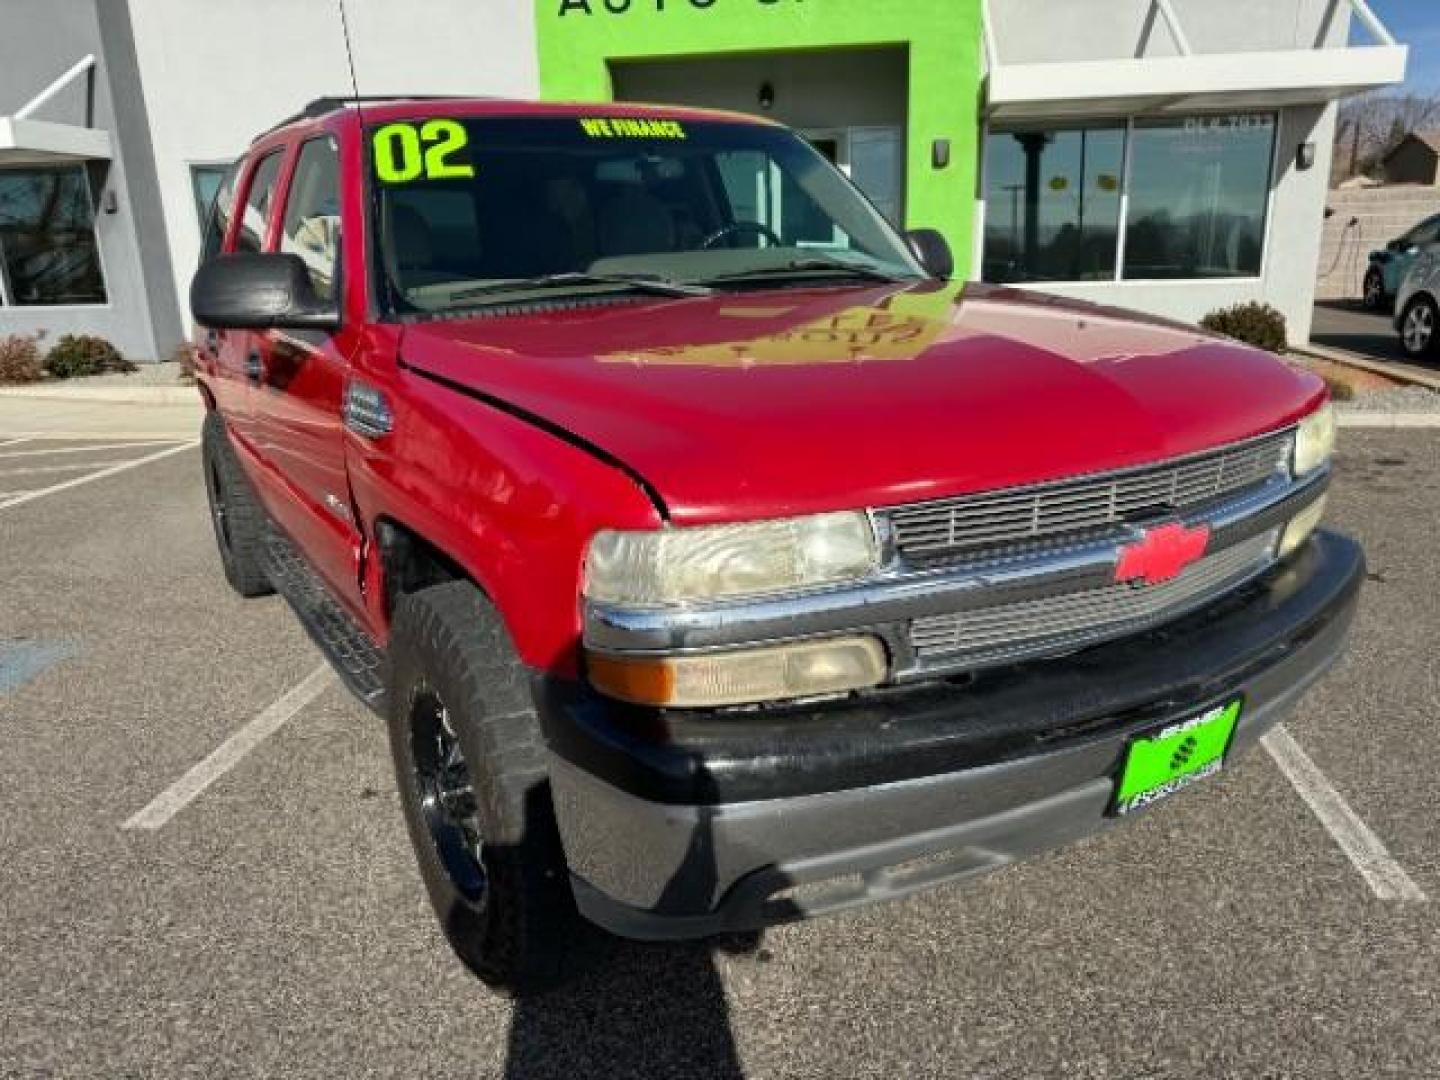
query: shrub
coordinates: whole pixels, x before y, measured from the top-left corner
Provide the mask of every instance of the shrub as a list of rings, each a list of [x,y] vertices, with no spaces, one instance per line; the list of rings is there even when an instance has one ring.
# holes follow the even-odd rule
[[[11,335],[0,339],[0,383],[21,384],[41,381],[45,374],[37,336]]]
[[[44,367],[51,375],[59,379],[115,373],[130,373],[137,370],[136,365],[123,357],[115,347],[105,339],[97,336],[68,334],[61,337],[45,358]]]
[[[1322,377],[1328,388],[1332,399],[1338,402],[1354,400],[1355,395],[1355,389],[1349,382],[1325,373]]]
[[[179,365],[179,381],[186,383],[191,383],[195,382],[196,366],[196,348],[191,342],[180,342],[171,353],[170,361]]]
[[[1285,317],[1277,310],[1268,304],[1257,302],[1247,302],[1212,311],[1201,320],[1201,327],[1271,352],[1280,353],[1285,350],[1287,342]]]

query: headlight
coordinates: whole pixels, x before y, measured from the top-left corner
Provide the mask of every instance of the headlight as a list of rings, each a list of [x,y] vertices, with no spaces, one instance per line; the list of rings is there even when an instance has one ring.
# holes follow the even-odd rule
[[[1336,427],[1333,407],[1327,403],[1300,422],[1296,435],[1293,468],[1296,477],[1303,477],[1328,463],[1332,455],[1336,439]]]
[[[601,531],[592,539],[585,564],[585,595],[600,602],[652,607],[774,594],[863,578],[879,568],[878,544],[868,515],[862,512],[841,512],[808,517],[726,526],[663,529],[656,531]]]

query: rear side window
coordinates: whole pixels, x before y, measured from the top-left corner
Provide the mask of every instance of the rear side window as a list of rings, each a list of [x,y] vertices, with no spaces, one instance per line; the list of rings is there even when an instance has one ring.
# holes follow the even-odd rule
[[[221,254],[234,207],[235,187],[239,172],[238,163],[228,168],[205,214],[205,230],[201,255],[201,264],[207,263]]]
[[[254,170],[242,212],[240,230],[235,247],[236,252],[257,253],[261,251],[271,218],[277,180],[284,151],[278,148],[265,157]]]
[[[338,150],[333,140],[326,136],[307,141],[301,148],[289,190],[280,244],[280,251],[298,255],[305,263],[318,297],[328,300],[334,298],[340,248],[341,224],[339,194]]]

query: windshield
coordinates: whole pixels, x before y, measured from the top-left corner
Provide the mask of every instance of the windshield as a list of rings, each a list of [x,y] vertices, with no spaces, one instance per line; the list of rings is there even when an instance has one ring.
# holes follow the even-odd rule
[[[755,124],[601,117],[438,119],[386,124],[368,129],[382,303],[390,315],[436,314],[479,306],[554,299],[558,293],[600,294],[630,291],[682,296],[710,290],[814,283],[819,279],[902,280],[923,274],[893,228],[828,162],[796,135],[784,129]]]

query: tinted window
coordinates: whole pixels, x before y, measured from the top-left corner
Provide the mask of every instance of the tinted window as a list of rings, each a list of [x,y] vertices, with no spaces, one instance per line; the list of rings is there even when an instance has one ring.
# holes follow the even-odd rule
[[[5,277],[5,295],[16,305],[100,304],[107,299],[96,238],[90,185],[82,166],[60,168],[0,170],[0,265]]]
[[[276,184],[283,157],[283,150],[277,150],[272,152],[259,163],[252,176],[242,214],[240,231],[235,244],[235,251],[257,253],[261,251],[271,218]]]
[[[986,195],[984,280],[998,282],[1113,279],[1115,270],[1123,160],[1124,128],[1115,127],[1079,130],[1034,130],[991,133],[986,144]]]
[[[1407,246],[1423,246],[1437,241],[1440,237],[1440,217],[1433,217],[1424,221],[1410,230],[1402,239],[1403,243]]]
[[[240,166],[236,165],[228,169],[208,205],[204,220],[204,236],[200,263],[206,263],[220,254],[233,212],[236,180]],[[196,187],[197,204],[201,194],[200,187],[197,180]]]
[[[302,146],[290,186],[283,223],[280,251],[297,254],[304,260],[317,293],[323,299],[333,298],[339,257],[341,220],[339,199],[338,150],[329,136],[310,140]]]
[[[1237,115],[1136,122],[1133,140],[1124,276],[1128,279],[1257,276],[1261,269],[1274,135],[1272,116]]]
[[[516,295],[496,283],[514,283],[522,293],[530,276],[573,273],[647,275],[728,285],[740,275],[782,275],[798,262],[836,266],[843,277],[849,264],[905,278],[919,276],[912,256],[887,223],[834,168],[792,132],[756,124],[605,119],[442,120],[387,124],[368,132],[383,283],[390,305],[399,310],[438,311],[472,305],[481,297]]]

